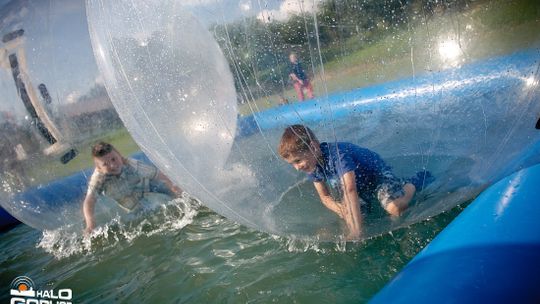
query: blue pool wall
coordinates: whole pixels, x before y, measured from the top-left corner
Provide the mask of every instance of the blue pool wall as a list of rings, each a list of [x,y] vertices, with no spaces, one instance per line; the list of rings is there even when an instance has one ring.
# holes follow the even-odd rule
[[[540,289],[537,284],[540,280],[540,206],[539,202],[540,190],[540,164],[517,172],[501,180],[483,192],[449,225],[371,300],[371,303],[540,303]]]

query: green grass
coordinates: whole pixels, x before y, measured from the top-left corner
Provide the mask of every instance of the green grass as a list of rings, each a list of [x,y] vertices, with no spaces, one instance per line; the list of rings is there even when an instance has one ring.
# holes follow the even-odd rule
[[[324,64],[324,74],[318,66],[312,81],[317,97],[337,91],[344,91],[367,86],[433,71],[437,71],[485,58],[507,54],[520,49],[540,46],[540,2],[535,0],[515,1],[496,0],[480,2],[459,13],[446,13],[427,19],[420,16],[410,20],[407,27],[395,28],[380,34],[380,38],[376,42],[365,45],[362,49],[346,54]],[[251,106],[246,104],[239,106],[240,115],[248,115],[255,111],[277,106],[280,95],[276,94],[250,101]],[[460,62],[450,62],[441,59],[438,49],[440,43],[445,40],[458,42],[461,46]],[[290,88],[282,94],[292,103],[297,99],[294,89]],[[353,41],[358,37],[353,37],[344,43],[343,50],[352,45],[359,45],[362,41]]]
[[[98,141],[105,141],[112,144],[124,155],[130,155],[140,150],[140,149],[128,133],[127,130],[122,128],[122,129],[115,130],[98,138],[93,139],[77,144],[76,147],[79,153],[75,158],[66,164],[62,164],[57,158],[45,160],[43,161],[33,162],[31,167],[25,169],[28,176],[34,177],[30,184],[34,185],[49,181],[52,177],[59,178],[68,176],[85,169],[93,167],[93,162],[91,154],[91,147]]]
[[[512,1],[504,1],[500,0],[498,1],[493,1],[488,3],[479,9],[473,12],[473,18],[480,20],[486,27],[491,28],[510,27],[533,21],[538,21],[540,13],[540,3],[536,0]]]

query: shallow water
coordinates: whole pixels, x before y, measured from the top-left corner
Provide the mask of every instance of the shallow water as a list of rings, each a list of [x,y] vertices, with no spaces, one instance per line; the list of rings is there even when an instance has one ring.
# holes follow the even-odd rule
[[[115,218],[105,225],[90,238],[84,238],[79,234],[63,230],[41,232],[23,225],[0,235],[0,264],[2,271],[0,279],[0,300],[3,304],[9,300],[9,285],[15,277],[25,275],[31,278],[39,289],[73,288],[73,301],[79,303],[270,303],[355,303],[367,301],[463,209],[459,206],[434,218],[358,243],[321,243],[283,238],[256,231],[230,221],[189,199],[184,199],[153,211],[138,219],[130,220]]]

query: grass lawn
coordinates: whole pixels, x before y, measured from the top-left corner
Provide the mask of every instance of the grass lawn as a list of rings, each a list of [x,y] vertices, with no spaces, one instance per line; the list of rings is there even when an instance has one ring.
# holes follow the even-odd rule
[[[520,49],[540,46],[540,3],[534,0],[522,1],[508,1],[499,0],[479,3],[460,13],[447,13],[427,20],[418,18],[408,21],[408,27],[388,30],[381,39],[354,52],[345,54],[337,59],[324,63],[324,70],[317,66],[312,82],[317,96],[322,96],[337,91],[345,91],[407,77],[450,68],[485,58],[507,54]],[[239,105],[239,114],[248,115],[255,111],[262,110],[277,106],[280,98],[279,93],[250,101],[249,104]],[[442,59],[439,50],[440,45],[449,42],[459,44],[459,60],[453,61]],[[283,95],[291,102],[296,101],[296,95],[291,86]],[[346,45],[362,43],[353,37],[342,43]]]
[[[45,182],[51,179],[51,177],[60,178],[68,176],[82,170],[89,168],[93,166],[93,161],[91,155],[91,147],[99,140],[109,142],[115,146],[123,155],[130,155],[140,150],[140,149],[128,133],[127,130],[122,128],[113,131],[100,137],[99,139],[91,140],[76,145],[79,153],[75,158],[66,164],[61,164],[59,160],[39,161],[39,165],[32,163],[32,167],[26,168],[27,176],[34,177],[30,184],[35,185]]]

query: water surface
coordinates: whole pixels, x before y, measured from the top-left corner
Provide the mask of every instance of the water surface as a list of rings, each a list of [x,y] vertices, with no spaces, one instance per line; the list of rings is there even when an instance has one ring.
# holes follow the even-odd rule
[[[357,303],[367,301],[444,227],[463,209],[458,207],[431,219],[358,243],[323,243],[279,237],[256,231],[233,222],[188,199],[168,206],[136,220],[112,219],[91,239],[83,239],[79,234],[62,230],[41,232],[23,225],[0,235],[0,264],[2,271],[0,278],[0,301],[7,302],[9,298],[9,285],[16,276],[25,275],[33,279],[38,289],[72,288],[74,302],[83,303],[278,303]]]

